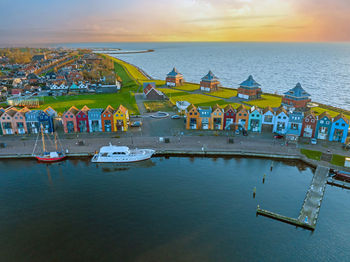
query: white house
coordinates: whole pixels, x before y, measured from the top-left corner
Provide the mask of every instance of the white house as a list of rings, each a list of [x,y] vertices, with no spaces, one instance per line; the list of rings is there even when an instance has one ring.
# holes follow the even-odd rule
[[[264,108],[263,112],[262,123],[262,128],[265,129],[270,129],[270,131],[272,131],[274,126],[275,120],[275,113],[272,108],[268,106],[269,107]]]
[[[281,107],[277,110],[276,114],[273,128],[273,132],[276,133],[282,134],[286,134],[288,127],[289,118],[286,110],[282,107]]]

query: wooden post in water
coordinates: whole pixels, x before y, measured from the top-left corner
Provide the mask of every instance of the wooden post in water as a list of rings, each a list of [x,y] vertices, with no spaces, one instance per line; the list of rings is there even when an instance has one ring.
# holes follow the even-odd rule
[[[256,187],[254,187],[253,190],[253,198],[255,198],[256,194]]]
[[[266,174],[264,174],[263,179],[263,183],[265,183]]]

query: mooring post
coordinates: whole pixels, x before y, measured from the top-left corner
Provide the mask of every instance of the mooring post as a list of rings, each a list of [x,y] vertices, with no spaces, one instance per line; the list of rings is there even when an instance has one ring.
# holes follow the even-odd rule
[[[255,198],[256,192],[256,187],[254,187],[253,190],[253,198]]]
[[[264,174],[263,179],[263,184],[265,182],[266,174]]]

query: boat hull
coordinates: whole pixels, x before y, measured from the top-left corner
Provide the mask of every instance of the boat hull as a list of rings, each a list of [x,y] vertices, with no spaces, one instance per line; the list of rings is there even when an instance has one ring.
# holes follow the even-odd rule
[[[53,158],[41,156],[35,156],[36,159],[41,162],[56,162],[64,160],[66,156],[57,157]]]
[[[143,154],[132,155],[122,156],[105,156],[107,157],[102,156],[99,154],[95,154],[92,159],[91,161],[95,163],[127,163],[143,161],[147,160],[151,158],[155,151],[153,150],[145,150],[145,153]]]

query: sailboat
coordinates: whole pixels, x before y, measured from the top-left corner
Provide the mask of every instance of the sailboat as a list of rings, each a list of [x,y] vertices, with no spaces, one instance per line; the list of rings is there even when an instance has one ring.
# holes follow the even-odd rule
[[[62,146],[60,143],[61,149],[61,151],[58,150],[58,138],[56,133],[54,131],[54,142],[56,151],[47,151],[45,142],[45,138],[43,128],[43,126],[41,126],[41,131],[43,151],[42,154],[35,154],[35,152],[37,145],[38,140],[40,133],[38,134],[35,145],[33,151],[32,155],[38,160],[44,162],[55,162],[63,160],[66,156],[63,151]]]

